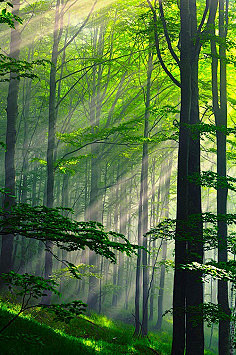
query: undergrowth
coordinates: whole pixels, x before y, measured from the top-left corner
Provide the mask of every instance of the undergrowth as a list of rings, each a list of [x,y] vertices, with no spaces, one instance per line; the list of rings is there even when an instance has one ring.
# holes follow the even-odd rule
[[[60,354],[72,355],[81,354],[145,354],[153,354],[166,355],[170,354],[171,346],[171,337],[169,333],[165,331],[158,333],[151,332],[147,339],[138,339],[133,337],[133,327],[125,324],[113,321],[105,316],[96,314],[82,315],[70,321],[69,324],[53,320],[52,314],[42,309],[36,308],[22,315],[7,329],[0,336],[0,347],[2,355],[11,355],[30,354],[34,355],[41,354],[45,355]],[[0,301],[0,327],[7,323],[10,317],[13,317],[19,309],[19,305]],[[206,350],[206,355],[216,354]]]

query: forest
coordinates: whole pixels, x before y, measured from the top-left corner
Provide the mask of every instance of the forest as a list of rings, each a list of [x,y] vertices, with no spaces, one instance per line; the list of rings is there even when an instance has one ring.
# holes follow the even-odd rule
[[[236,61],[236,0],[0,0],[0,262],[0,354],[87,354],[236,355],[236,214],[234,209],[236,186],[235,167],[236,149],[236,94],[234,86]]]

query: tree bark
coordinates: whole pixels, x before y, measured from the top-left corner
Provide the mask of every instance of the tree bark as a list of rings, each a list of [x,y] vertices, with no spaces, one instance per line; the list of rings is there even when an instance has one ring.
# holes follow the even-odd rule
[[[15,171],[15,157],[16,135],[16,124],[18,113],[18,102],[19,80],[16,80],[17,73],[10,72],[10,79],[7,100],[7,117],[6,140],[5,167],[5,193],[3,201],[3,207],[6,212],[10,214],[12,208],[16,203],[15,199],[16,191],[15,180],[16,176]],[[10,234],[6,235],[2,235],[2,237],[0,267],[0,273],[5,273],[10,271],[13,267],[14,260],[12,260],[13,244],[14,236]],[[15,60],[19,60],[20,48],[20,44],[21,40],[20,35],[19,24],[15,21],[15,28],[11,28],[10,48],[10,52],[9,56]],[[13,15],[19,16],[19,11],[20,3],[15,0],[12,3],[13,7],[12,11]]]
[[[169,218],[169,203],[170,185],[172,166],[172,158],[170,158],[169,163],[164,162],[163,161],[162,166],[165,163],[165,169],[162,170],[165,180],[163,195],[162,199],[163,199],[164,218]],[[158,306],[158,317],[156,327],[158,331],[160,331],[162,327],[163,311],[163,299],[164,295],[165,275],[165,265],[161,265],[160,283],[159,285]],[[162,261],[164,262],[166,261],[167,253],[167,240],[163,239],[162,250]]]
[[[142,175],[141,184],[143,185],[142,208],[142,234],[144,235],[148,230],[148,144],[146,141],[143,145],[142,168]],[[148,290],[149,286],[149,279],[147,259],[147,253],[144,249],[142,252],[143,264],[143,306],[142,329],[141,336],[147,336],[148,332],[148,302],[149,294]],[[151,103],[151,79],[153,68],[153,55],[150,51],[148,58],[147,78],[146,91],[145,110],[144,135],[144,139],[147,139],[149,135],[150,103]],[[143,245],[147,250],[147,238],[143,236]]]
[[[59,18],[60,0],[57,0],[55,18],[53,40],[53,44],[51,60],[50,81],[49,108],[48,135],[47,160],[47,175],[46,198],[46,203],[47,207],[52,208],[54,201],[54,160],[55,146],[56,112],[56,73],[58,56],[59,38],[59,28],[60,20]],[[52,243],[49,241],[46,242],[45,265],[44,275],[47,280],[51,275],[53,266],[51,248],[52,250]],[[46,296],[44,296],[43,302],[50,305],[51,299],[51,292],[48,292]]]
[[[191,98],[191,20],[188,0],[182,0],[180,4],[181,28],[180,39],[181,44],[180,53],[181,94],[180,130],[179,135],[178,167],[177,178],[177,218],[175,242],[175,270],[174,279],[173,302],[173,328],[172,355],[183,355],[185,348],[185,286],[186,282],[184,270],[180,268],[180,264],[185,264],[186,260],[185,226],[187,221],[188,213],[188,185],[187,181],[188,171],[189,143],[189,131],[187,126],[190,122]]]
[[[220,59],[218,59],[215,35],[215,22],[213,25],[211,44],[212,64],[212,88],[213,108],[215,119],[216,127],[222,127],[227,128],[227,92],[226,69],[226,48],[227,26],[227,13],[225,6],[225,0],[219,0],[219,36],[221,40],[219,43],[219,55]],[[230,313],[228,297],[228,282],[223,280],[218,280],[218,303],[221,308],[228,317],[228,319],[222,320],[219,321],[219,336],[218,347],[219,355],[228,355],[230,351]],[[226,151],[226,134],[218,129],[216,133],[217,145],[217,173],[219,177],[227,178]],[[218,241],[218,262],[227,262],[227,225],[226,221],[218,219],[217,225],[218,229],[217,233]],[[227,212],[227,197],[228,191],[226,187],[219,187],[217,190],[217,216],[225,215]],[[220,77],[218,81],[218,62],[220,62]],[[218,94],[218,85],[220,90]],[[228,6],[227,1],[226,6]]]
[[[186,355],[204,355],[204,330],[202,306],[203,304],[203,283],[201,280],[202,273],[198,271],[193,271],[187,270],[186,275]],[[195,39],[197,35],[197,17],[196,0],[190,0],[191,26],[191,36],[192,42],[191,46],[192,50],[191,69],[191,102],[190,125],[200,125],[199,114],[199,100],[198,73],[199,51],[195,49]],[[199,221],[190,223],[187,239],[187,257],[186,261],[190,263],[193,262],[203,263],[203,224],[200,219]],[[190,139],[188,163],[188,175],[190,176],[196,174],[200,175],[200,132],[198,132],[193,136],[192,132],[190,135]],[[189,183],[188,188],[188,217],[191,218],[191,215],[201,215],[202,211],[201,204],[201,186],[194,183]],[[193,322],[197,319],[197,325]]]

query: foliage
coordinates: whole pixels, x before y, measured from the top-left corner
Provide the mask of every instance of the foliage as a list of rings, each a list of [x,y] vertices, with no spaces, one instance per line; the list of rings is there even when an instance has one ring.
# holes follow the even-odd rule
[[[11,28],[15,28],[15,23],[17,22],[21,24],[23,23],[22,19],[18,16],[14,14],[13,14],[7,10],[7,5],[11,7],[13,7],[14,6],[10,3],[12,2],[6,2],[6,6],[5,8],[1,10],[0,15],[0,23],[4,23],[8,25]],[[6,1],[5,0],[1,0],[0,2],[2,3]]]
[[[43,60],[37,60],[29,62],[28,62],[24,60],[17,60],[15,59],[0,53],[0,82],[6,82],[10,81],[10,77],[4,77],[11,73],[14,73],[14,79],[20,80],[20,78],[28,78],[33,79],[38,78],[38,75],[33,73],[32,70],[33,72],[34,67],[39,65],[44,66],[50,62],[47,60],[41,59]]]
[[[0,278],[3,279],[5,284],[8,285],[9,290],[15,294],[16,296],[20,296],[22,300],[20,310],[14,318],[10,319],[10,321],[0,329],[0,334],[13,323],[18,317],[22,313],[29,309],[37,307],[48,308],[50,312],[52,312],[56,320],[61,321],[68,322],[72,319],[85,311],[87,305],[81,301],[74,301],[70,303],[56,304],[44,304],[40,301],[42,297],[47,295],[47,292],[51,292],[57,295],[61,294],[54,288],[59,285],[52,279],[45,279],[41,277],[28,274],[29,273],[22,274],[18,274],[13,271],[8,272],[10,273],[4,273],[0,274]],[[36,304],[32,303],[32,299],[39,300]]]
[[[232,190],[232,191],[236,191],[235,182],[236,184],[236,179],[230,176],[224,177],[225,176],[220,176],[216,173],[211,171],[202,171],[200,175],[197,173],[193,174],[195,175],[188,176],[188,181],[197,185],[207,187],[211,187],[216,189],[216,190],[220,189],[225,188]]]
[[[52,311],[55,321],[62,321],[66,323],[67,323],[75,317],[76,317],[81,314],[86,310],[87,305],[81,301],[79,300],[77,301],[73,301],[69,303],[63,303],[56,305],[52,305],[48,306],[46,305],[42,305],[42,307],[46,307],[50,313]]]
[[[148,231],[144,236],[151,236],[153,240],[158,239],[174,240],[177,236],[181,240],[189,241],[193,240],[191,232],[199,223],[204,223],[203,234],[203,241],[205,250],[209,250],[214,248],[218,246],[217,233],[218,228],[216,224],[220,221],[225,221],[229,225],[234,225],[236,222],[236,214],[216,214],[209,212],[199,214],[194,214],[190,216],[187,221],[178,221],[179,225],[183,227],[180,235],[176,236],[175,231],[176,219],[165,219],[156,226]],[[234,252],[236,245],[236,239],[235,232],[229,233],[228,236],[228,242],[227,246],[229,251]],[[207,224],[211,224],[210,228]]]
[[[190,313],[191,317],[191,322],[193,326],[194,327],[198,325],[201,321],[203,319],[206,323],[209,328],[213,325],[211,324],[217,324],[221,320],[232,319],[231,316],[227,315],[220,306],[211,302],[200,304],[196,306],[190,306],[186,307],[185,311],[186,313]],[[173,308],[168,309],[163,315],[164,316],[168,314],[173,314]],[[183,312],[183,309],[178,309],[178,312],[181,313]]]
[[[17,60],[9,56],[0,53],[0,82],[8,82],[11,80],[8,76],[10,73],[14,75],[10,77],[18,80],[21,78],[29,78],[31,79],[38,78],[38,75],[32,72],[35,66],[44,66],[50,63],[50,61],[46,59],[36,60],[29,62],[25,60]],[[19,16],[12,13],[7,10],[7,5],[13,7],[12,3],[4,0],[0,0],[1,3],[6,3],[6,7],[0,11],[0,23],[6,23],[10,28],[15,29],[15,23],[23,24],[23,20]]]
[[[38,299],[45,295],[45,291],[50,291],[59,296],[59,292],[55,289],[59,285],[53,280],[48,280],[41,277],[32,275],[27,273],[23,274],[18,274],[13,271],[8,272],[10,273],[4,273],[0,274],[0,278],[4,280],[4,282],[12,293],[14,289],[15,295],[23,297],[23,308],[27,307],[28,303],[30,302],[31,298]]]
[[[101,223],[91,221],[87,222],[78,222],[63,216],[60,212],[66,209],[61,208],[48,208],[44,206],[40,206],[32,207],[26,204],[18,204],[12,208],[10,215],[5,212],[2,208],[0,211],[0,216],[5,217],[0,220],[1,234],[11,234],[18,235],[39,240],[43,242],[50,241],[55,245],[67,251],[73,251],[87,248],[107,258],[112,262],[116,262],[116,257],[113,249],[121,252],[125,252],[129,256],[136,252],[138,246],[132,244],[122,234],[110,231],[106,233]],[[122,241],[110,241],[111,237],[116,240]]]
[[[100,279],[102,276],[99,274],[90,270],[96,266],[84,264],[80,264],[78,265],[74,265],[74,268],[76,268],[76,278],[91,277],[95,277]],[[71,267],[66,267],[64,268],[58,269],[54,271],[53,270],[52,277],[55,280],[70,279],[75,277],[73,276],[75,275],[71,274]]]
[[[206,276],[210,276],[215,279],[219,279],[223,280],[230,281],[235,284],[236,282],[236,276],[235,272],[231,271],[235,268],[229,270],[229,268],[224,268],[222,264],[221,263],[221,267],[219,267],[219,264],[215,262],[207,262],[206,264],[202,264],[195,262],[187,264],[181,266],[181,268],[193,271],[202,271],[202,275],[203,279]]]

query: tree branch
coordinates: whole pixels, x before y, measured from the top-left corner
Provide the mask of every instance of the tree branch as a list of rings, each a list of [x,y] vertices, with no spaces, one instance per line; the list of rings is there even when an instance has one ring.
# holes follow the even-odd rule
[[[71,43],[78,35],[86,25],[89,20],[90,17],[95,7],[95,4],[96,6],[98,0],[95,0],[95,1],[87,17],[83,23],[78,30],[66,44],[58,51],[58,55],[66,49],[68,45],[72,44]]]
[[[209,9],[209,0],[206,0],[205,10],[204,11],[201,22],[198,28],[197,33],[200,35],[202,28],[206,19],[207,14]]]
[[[79,151],[86,147],[87,146],[88,146],[92,144],[100,144],[117,145],[115,146],[120,145],[128,146],[131,144],[125,143],[121,143],[109,142],[98,140],[94,140],[96,141],[89,142],[78,148],[74,150],[63,155],[62,158],[59,159],[59,163],[55,166],[55,170],[59,167],[60,161],[61,161],[67,156],[74,153]]]
[[[168,32],[168,31],[165,19],[163,7],[162,2],[162,0],[159,0],[159,5],[160,15],[165,36],[167,42],[168,48],[173,58],[180,67],[180,61],[173,48],[172,45]]]
[[[61,103],[66,97],[70,92],[70,91],[74,89],[74,88],[78,83],[88,72],[91,68],[88,68],[90,69],[86,69],[88,70],[77,80],[76,81],[65,94],[58,102],[55,107],[57,109],[58,107]]]
[[[153,14],[154,26],[155,45],[157,53],[158,58],[160,63],[162,67],[165,72],[173,82],[173,83],[179,87],[181,87],[181,85],[179,81],[173,76],[166,66],[163,60],[160,50],[158,34],[157,21],[157,19],[156,12],[151,3],[150,0],[147,0],[149,6]]]

